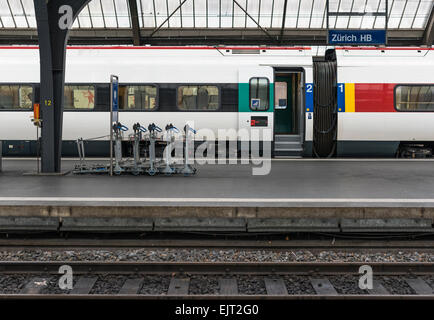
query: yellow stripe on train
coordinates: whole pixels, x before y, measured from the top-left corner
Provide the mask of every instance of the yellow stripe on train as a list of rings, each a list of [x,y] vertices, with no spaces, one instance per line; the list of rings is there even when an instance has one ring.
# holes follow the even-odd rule
[[[353,83],[346,83],[345,86],[345,112],[355,112],[355,84]]]

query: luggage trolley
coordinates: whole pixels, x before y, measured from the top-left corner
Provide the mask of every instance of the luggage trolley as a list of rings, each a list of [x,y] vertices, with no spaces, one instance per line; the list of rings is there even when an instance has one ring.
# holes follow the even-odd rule
[[[138,122],[133,125],[133,129],[134,133],[133,136],[133,167],[131,171],[132,175],[137,175],[142,174],[144,170],[143,165],[140,159],[140,142],[142,139],[142,133],[146,133],[147,129],[146,128],[142,126]]]
[[[153,123],[148,126],[150,144],[149,145],[149,167],[146,171],[149,175],[153,176],[154,175],[159,171],[156,165],[156,160],[155,143],[157,139],[157,135],[162,132],[162,129]]]
[[[174,126],[171,123],[165,126],[165,139],[167,143],[165,150],[165,167],[160,171],[166,175],[170,175],[174,173],[176,173],[176,168],[172,167],[171,166],[171,156],[172,150],[171,146],[175,139],[174,133],[179,133],[179,130]]]

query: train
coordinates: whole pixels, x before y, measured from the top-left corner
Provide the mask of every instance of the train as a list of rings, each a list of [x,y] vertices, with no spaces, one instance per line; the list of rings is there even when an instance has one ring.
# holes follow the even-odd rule
[[[192,46],[188,47],[122,46],[67,46],[62,145],[62,156],[73,156],[77,155],[76,140],[82,137],[86,142],[86,154],[90,156],[107,156],[109,152],[110,106],[110,75],[119,76],[119,116],[121,123],[130,128],[137,122],[143,125],[154,123],[163,128],[169,123],[181,128],[188,122],[192,122],[197,132],[194,142],[201,143],[212,132],[216,140],[239,143],[243,139],[271,143],[272,157],[394,157],[398,156],[431,157],[434,141],[434,47],[270,47],[265,46],[243,47],[214,47]],[[34,156],[37,152],[37,130],[31,120],[34,106],[39,103],[40,77],[38,46],[2,46],[0,50],[0,133],[4,156]],[[253,133],[246,138],[240,138],[240,131]],[[223,139],[219,133],[225,132]]]

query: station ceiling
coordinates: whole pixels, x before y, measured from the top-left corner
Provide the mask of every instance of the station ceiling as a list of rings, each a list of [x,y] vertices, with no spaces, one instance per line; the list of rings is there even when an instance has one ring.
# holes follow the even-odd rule
[[[332,13],[327,19],[326,0],[91,0],[81,12],[71,28],[69,44],[108,44],[163,45],[204,44],[211,45],[242,44],[295,45],[299,44],[318,45],[326,44],[327,25],[329,29],[384,29],[387,25],[390,45],[432,45],[433,32],[433,12],[434,0],[330,0],[328,11]],[[37,32],[33,0],[0,0],[0,42],[4,44],[25,44],[37,42]],[[386,20],[386,5],[388,7]]]

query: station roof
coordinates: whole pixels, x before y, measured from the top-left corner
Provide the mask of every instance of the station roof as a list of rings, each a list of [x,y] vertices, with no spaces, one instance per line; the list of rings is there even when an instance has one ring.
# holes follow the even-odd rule
[[[325,0],[91,0],[81,12],[73,25],[70,35],[70,43],[81,44],[128,44],[142,45],[146,44],[161,45],[206,44],[210,45],[239,44],[294,44],[325,45],[327,28],[350,29],[383,29],[387,27],[390,45],[431,45],[434,32],[433,21],[434,0],[330,0],[327,19],[327,8]],[[0,43],[23,44],[37,42],[36,24],[33,0],[0,0]],[[388,16],[385,20],[386,5],[388,5]]]

